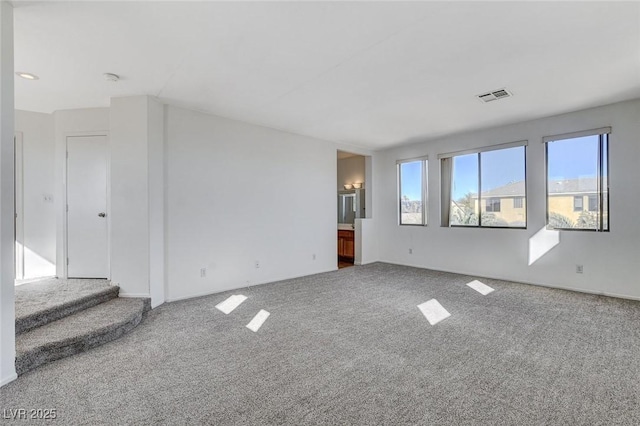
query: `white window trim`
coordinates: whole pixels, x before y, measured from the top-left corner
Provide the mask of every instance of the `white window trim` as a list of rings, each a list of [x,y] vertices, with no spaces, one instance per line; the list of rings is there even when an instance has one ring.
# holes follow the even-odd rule
[[[428,204],[428,156],[421,156],[418,157],[396,160],[397,187],[398,219],[398,226],[428,226],[428,216],[427,212]],[[417,162],[419,161],[423,162],[422,173],[421,179],[422,179],[422,224],[402,224],[401,199],[402,196],[401,191],[402,189],[400,165],[406,163]]]
[[[396,160],[396,165],[401,165],[399,164],[406,163],[420,161],[428,161],[429,157],[427,156],[422,156],[418,157],[403,159]]]
[[[609,163],[607,167],[607,229],[603,229],[603,212],[600,212],[599,219],[599,226],[597,229],[575,228],[557,228],[549,226],[549,193],[548,164],[549,160],[548,155],[548,143],[570,139],[592,136],[599,136],[599,149],[602,150],[602,136],[607,134],[607,163],[609,162],[609,154],[610,141],[608,136],[612,133],[612,127],[608,126],[601,128],[543,137],[542,141],[545,146],[545,170],[546,204],[546,228],[558,231],[575,231],[598,232],[611,232],[609,201],[610,197],[609,182]],[[603,205],[602,170],[602,163],[599,167],[598,185],[597,194],[599,198],[599,205]],[[584,199],[583,202],[583,211],[590,211],[585,210]],[[574,197],[580,194],[575,193]],[[587,208],[588,210],[588,200],[587,202]]]
[[[451,158],[457,156],[479,153],[492,151],[512,148],[524,146],[528,146],[528,140],[524,140],[513,142],[500,144],[477,148],[446,153],[438,154],[438,159]]]
[[[583,131],[573,132],[550,136],[544,136],[542,142],[545,143],[569,139],[573,139],[577,138],[607,134],[611,134],[613,128],[609,127],[602,127],[602,128]]]
[[[528,213],[527,190],[528,175],[527,170],[527,152],[528,140],[522,140],[513,142],[493,145],[472,149],[440,154],[438,156],[438,160],[450,159],[457,156],[475,154],[518,147],[525,147],[525,195],[522,197],[525,204],[525,211],[526,219],[524,227],[493,227],[477,225],[478,226],[468,226],[452,225],[450,222],[450,205],[451,195],[447,197],[448,203],[443,203],[442,190],[442,185],[445,177],[441,175],[441,227],[456,228],[494,229],[528,229],[529,219]],[[451,181],[449,186],[452,187],[453,176],[448,177]],[[453,171],[452,164],[449,172]],[[440,164],[442,168],[442,160]],[[481,184],[480,179],[478,184]],[[478,160],[480,161],[480,156]]]

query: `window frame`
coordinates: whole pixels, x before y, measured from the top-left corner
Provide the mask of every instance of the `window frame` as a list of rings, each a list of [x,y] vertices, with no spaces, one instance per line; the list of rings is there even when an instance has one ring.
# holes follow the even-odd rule
[[[463,225],[451,224],[451,209],[449,205],[449,224],[442,227],[455,228],[488,229],[501,229],[524,230],[528,229],[529,218],[528,205],[525,208],[525,222],[524,226],[483,226],[481,217],[482,215],[482,199],[481,195],[482,185],[482,166],[481,153],[521,147],[523,148],[524,178],[524,192],[523,200],[527,199],[528,188],[527,181],[528,177],[527,168],[527,154],[528,140],[519,141],[494,145],[473,149],[437,155],[439,159],[451,158],[453,163],[453,158],[459,156],[472,154],[476,154],[478,159],[478,225]],[[451,191],[453,191],[453,181],[454,169],[452,164],[451,183]],[[453,199],[452,195],[450,198]]]
[[[501,201],[500,197],[490,197],[485,200],[485,211],[488,212],[500,212],[501,210]],[[498,206],[497,211],[495,208],[496,204]],[[489,205],[491,205],[491,210],[489,210]]]
[[[428,214],[427,210],[428,206],[428,156],[420,156],[422,157],[409,158],[396,161],[397,189],[397,209],[398,217],[397,222],[398,226],[416,226],[423,227],[428,226]],[[401,165],[407,163],[412,163],[415,162],[422,162],[421,183],[421,188],[422,204],[421,208],[422,218],[421,223],[416,224],[402,223],[402,180]]]
[[[552,136],[545,136],[542,141],[544,145],[545,157],[545,192],[546,214],[545,229],[559,231],[610,232],[611,228],[610,211],[610,149],[609,149],[612,130],[611,126],[595,129],[568,133]],[[598,155],[597,174],[596,178],[597,184],[596,195],[599,205],[602,206],[602,210],[598,216],[598,229],[580,228],[568,228],[550,227],[549,222],[549,153],[548,151],[549,143],[571,139],[575,139],[589,136],[598,136]],[[606,203],[604,202],[603,175],[603,170],[606,164]],[[604,216],[605,206],[607,215],[607,229],[604,229]],[[584,197],[583,199],[583,212],[584,210]],[[604,155],[606,151],[606,158]]]
[[[523,209],[525,204],[524,201],[525,197],[520,196],[516,196],[514,197],[513,198],[513,208],[516,209]]]
[[[588,194],[587,197],[587,210],[585,211],[592,212],[597,212],[598,210],[599,199],[598,194]],[[592,204],[591,203],[592,199],[595,199],[596,207],[593,211],[593,209],[591,209]]]
[[[584,196],[582,195],[574,195],[573,198],[573,211],[576,212],[583,212],[584,210]],[[580,205],[578,208],[576,201],[580,200]]]

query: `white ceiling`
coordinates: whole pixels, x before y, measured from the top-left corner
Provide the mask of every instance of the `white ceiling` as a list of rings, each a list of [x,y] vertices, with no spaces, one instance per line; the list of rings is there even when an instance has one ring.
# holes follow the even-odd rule
[[[155,95],[169,103],[300,134],[375,149],[462,131],[510,123],[640,97],[640,3],[553,2],[529,3],[486,2],[372,3],[363,2],[327,3],[304,2],[268,3],[145,2],[139,3],[89,2],[15,3],[15,70],[36,73],[41,79],[33,82],[16,78],[16,108],[44,112],[62,109],[109,106],[109,97],[142,94]],[[514,93],[514,98],[483,104],[474,95],[505,87]],[[119,83],[106,82],[101,76],[106,71],[123,76]]]

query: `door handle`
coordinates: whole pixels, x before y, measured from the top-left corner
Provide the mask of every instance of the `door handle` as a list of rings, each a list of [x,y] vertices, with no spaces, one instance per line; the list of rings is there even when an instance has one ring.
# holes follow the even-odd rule
[[[106,217],[106,213],[102,212],[97,215],[102,218]]]

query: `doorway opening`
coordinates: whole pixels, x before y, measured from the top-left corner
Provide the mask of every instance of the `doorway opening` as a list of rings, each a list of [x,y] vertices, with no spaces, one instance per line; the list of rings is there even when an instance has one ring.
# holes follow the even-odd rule
[[[48,175],[48,168],[43,159],[52,154],[48,152],[40,152],[42,135],[38,134],[37,130],[23,129],[22,120],[18,119],[19,130],[14,134],[14,223],[15,227],[14,242],[14,278],[17,285],[54,277],[56,273],[55,250],[55,212],[53,204],[53,177]],[[22,130],[26,131],[27,138]]]
[[[361,155],[338,150],[337,155],[337,242],[338,269],[354,266],[357,248],[356,225],[356,219],[365,218],[365,203],[366,199],[365,178],[365,157]]]

